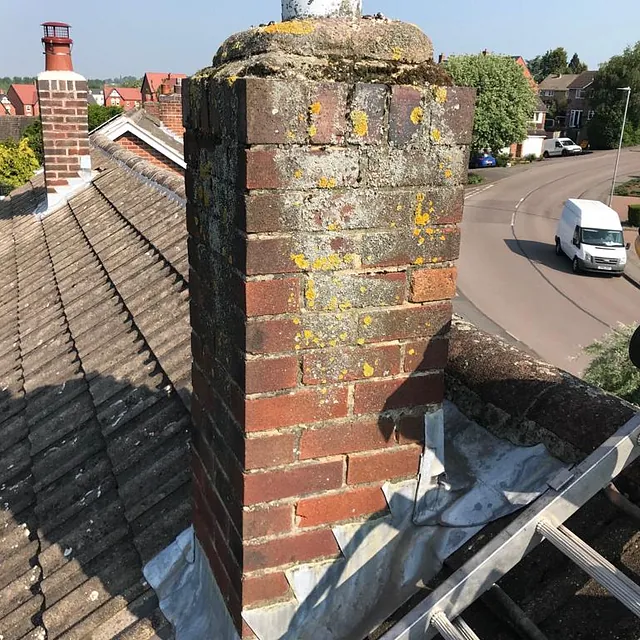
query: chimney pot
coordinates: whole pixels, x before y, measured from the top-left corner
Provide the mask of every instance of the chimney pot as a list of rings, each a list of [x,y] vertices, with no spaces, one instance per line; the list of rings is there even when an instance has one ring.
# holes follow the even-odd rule
[[[356,19],[361,17],[362,13],[362,0],[282,0],[282,19],[287,20],[307,18],[347,18]]]
[[[73,65],[71,57],[71,50],[73,41],[70,37],[70,25],[59,22],[46,22],[41,25],[44,33],[42,39],[45,57],[45,71],[73,71]]]

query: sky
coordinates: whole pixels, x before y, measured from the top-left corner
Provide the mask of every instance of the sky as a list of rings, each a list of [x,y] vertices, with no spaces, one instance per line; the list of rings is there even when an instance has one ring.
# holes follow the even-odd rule
[[[72,36],[75,42],[73,55],[75,70],[88,77],[142,76],[146,70],[190,74],[208,65],[220,44],[233,33],[280,18],[280,0],[113,0],[98,3],[90,0],[33,0],[26,2],[0,0],[0,32],[2,36],[0,55],[0,76],[37,75],[43,68],[40,22],[60,21],[72,24]],[[554,12],[553,3],[516,0],[364,0],[364,13],[378,13],[417,24],[432,38],[435,54],[476,53],[486,48],[493,52],[530,58],[558,46],[565,46],[570,56],[575,52],[593,69],[640,38],[640,2],[636,0],[581,0],[572,12],[564,2]]]

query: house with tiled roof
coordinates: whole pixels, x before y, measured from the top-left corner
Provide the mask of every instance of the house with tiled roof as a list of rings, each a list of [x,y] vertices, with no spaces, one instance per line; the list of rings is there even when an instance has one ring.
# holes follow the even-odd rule
[[[36,85],[32,84],[11,84],[7,92],[7,96],[13,106],[16,115],[22,115],[35,116],[39,115],[39,110]]]
[[[12,104],[7,95],[7,94],[0,90],[0,116],[11,115],[15,115],[15,108]]]
[[[140,89],[125,87],[113,87],[105,85],[103,89],[104,99],[104,105],[121,107],[126,111],[141,106],[142,102],[142,95]]]
[[[571,135],[577,138],[581,137],[580,132],[595,115],[590,103],[590,90],[598,71],[585,71],[577,76],[571,83],[568,88],[567,101],[566,122],[568,127],[571,131]]]
[[[178,74],[166,72],[146,72],[143,78],[141,87],[142,99],[144,103],[151,102],[157,102],[159,98],[160,92],[163,85],[171,89],[166,93],[171,93],[175,92],[175,87],[180,86],[182,82],[187,76],[184,74]]]
[[[299,121],[300,105],[309,106],[308,88],[319,92],[328,111],[332,99],[357,99],[343,85],[294,75],[203,78],[213,92],[203,101],[197,79],[186,87],[188,180],[140,158],[99,132],[87,136],[85,104],[63,114],[60,92],[82,105],[87,82],[70,68],[46,71],[37,78],[44,125],[63,124],[70,135],[64,145],[44,127],[45,171],[0,203],[0,586],[0,633],[4,640],[172,640],[316,640],[378,638],[488,541],[501,542],[516,510],[543,492],[542,503],[573,478],[565,472],[633,416],[636,409],[452,317],[446,298],[456,292],[450,269],[437,266],[435,287],[413,278],[414,307],[397,303],[407,281],[394,267],[353,274],[353,259],[342,270],[326,272],[321,257],[310,288],[305,256],[292,255],[282,239],[339,238],[372,232],[386,240],[412,236],[417,208],[425,199],[410,186],[385,188],[380,210],[370,207],[378,187],[323,188],[317,163],[347,148],[344,139],[325,132],[330,152],[310,150],[308,123]],[[463,613],[483,639],[517,640],[514,622],[554,639],[636,640],[640,622],[579,571],[568,572],[562,556],[545,541],[518,567],[498,582],[518,603],[504,593]],[[640,571],[637,524],[600,493],[569,523],[629,574]],[[419,457],[441,452],[436,501],[444,508],[427,525],[414,525]],[[439,198],[432,225],[455,229],[463,212],[462,185],[428,187]],[[424,444],[424,415],[439,415],[446,379],[447,460],[435,440]],[[332,321],[361,317],[335,338],[338,349],[300,323],[313,315]],[[464,108],[462,88],[447,87],[450,115],[457,137],[470,133],[473,111]],[[238,56],[227,68],[219,56],[209,73],[237,72],[245,41],[266,32],[253,30],[222,48]],[[473,482],[500,472],[545,480],[538,487]],[[351,84],[381,99],[383,114],[400,86]],[[369,146],[398,160],[406,150],[388,144],[388,135],[401,139],[396,127]],[[234,104],[239,95],[251,106],[210,121],[211,108]],[[354,358],[348,370],[316,362],[326,354]],[[631,469],[620,486],[637,500],[637,470]],[[347,108],[330,113],[334,130],[346,133]],[[370,252],[387,257],[394,248],[389,241],[369,244]],[[496,499],[504,517],[481,527]],[[340,280],[338,308],[322,290]],[[361,29],[398,29],[397,24],[368,20]],[[524,475],[511,459],[516,450],[530,462]],[[308,176],[290,171],[309,152]],[[424,313],[434,308],[439,329],[426,325]],[[286,121],[299,142],[282,142]],[[394,223],[370,229],[373,214]],[[412,122],[406,109],[389,122]],[[345,162],[336,172],[340,177],[354,171]],[[420,322],[409,322],[407,309],[417,310]],[[393,172],[373,168],[379,181]],[[405,406],[411,392],[418,409]],[[359,140],[356,153],[370,152]]]

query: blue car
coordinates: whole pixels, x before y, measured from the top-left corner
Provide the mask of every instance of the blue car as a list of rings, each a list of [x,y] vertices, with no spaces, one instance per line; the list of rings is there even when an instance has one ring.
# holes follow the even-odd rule
[[[497,166],[496,158],[488,153],[481,153],[483,154],[478,154],[472,157],[470,163],[470,168],[478,168],[493,167]]]

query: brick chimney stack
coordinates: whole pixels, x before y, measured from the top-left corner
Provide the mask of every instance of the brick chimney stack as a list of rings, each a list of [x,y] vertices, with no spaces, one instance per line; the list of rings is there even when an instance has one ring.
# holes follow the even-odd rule
[[[193,461],[196,558],[210,567],[211,600],[221,600],[228,627],[219,618],[213,638],[361,638],[408,597],[403,570],[412,571],[407,539],[392,527],[381,538],[361,532],[390,522],[383,487],[389,481],[415,482],[422,450],[424,416],[442,403],[466,174],[476,92],[454,86],[443,68],[434,63],[432,42],[416,26],[392,20],[358,18],[362,3],[344,0],[283,0],[283,16],[293,19],[256,28],[227,39],[210,66],[189,79],[183,88],[193,361]],[[385,580],[360,580],[355,574],[366,569]],[[349,554],[361,544],[367,561],[361,564]]]
[[[181,78],[176,78],[172,80],[170,76],[161,84],[158,97],[159,105],[157,116],[165,126],[178,136],[183,137],[184,133],[182,109]]]
[[[63,198],[66,191],[89,180],[91,176],[91,165],[88,132],[87,112],[88,108],[87,97],[88,88],[86,79],[73,71],[71,49],[73,42],[69,35],[70,25],[58,22],[43,23],[44,34],[42,38],[45,56],[45,71],[38,75],[37,88],[42,122],[44,155],[44,173],[49,207],[53,206]]]

